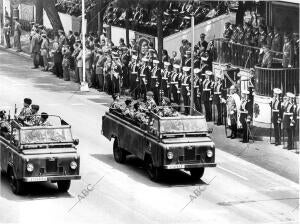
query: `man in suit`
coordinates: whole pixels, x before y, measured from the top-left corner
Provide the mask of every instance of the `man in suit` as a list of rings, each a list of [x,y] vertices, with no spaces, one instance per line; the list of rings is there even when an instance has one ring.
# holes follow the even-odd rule
[[[248,98],[249,92],[248,90],[244,90],[243,92],[242,90],[242,98],[240,108],[240,123],[242,124],[243,134],[243,138],[242,142],[244,143],[248,143],[249,141],[249,127],[252,117],[253,111],[253,107],[251,102]]]
[[[36,30],[33,36],[32,35],[31,46],[33,61],[33,65],[34,65],[33,69],[35,69],[39,67],[40,58],[41,42],[41,37],[39,33],[41,31],[37,30]]]
[[[20,39],[22,30],[21,28],[21,24],[19,23],[19,19],[16,17],[14,17],[14,24],[15,22],[14,27],[14,47],[17,48],[17,52],[21,52],[22,51],[21,47],[21,43]]]

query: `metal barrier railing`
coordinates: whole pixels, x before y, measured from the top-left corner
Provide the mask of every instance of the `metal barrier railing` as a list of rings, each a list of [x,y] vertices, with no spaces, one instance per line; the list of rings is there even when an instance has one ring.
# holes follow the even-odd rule
[[[245,68],[252,68],[258,64],[260,55],[259,56],[260,48],[252,46],[235,43],[229,41],[223,38],[218,38],[220,39],[214,39],[214,43],[217,53],[217,57],[216,62],[221,63],[229,63],[233,65],[233,66],[237,66]],[[280,52],[271,51],[274,55],[274,62],[282,59],[282,53]]]
[[[255,67],[256,81],[255,90],[256,94],[266,96],[270,96],[270,98],[273,94],[273,89],[275,88],[279,88],[284,92],[282,93],[290,92],[294,93],[299,96],[299,68],[264,68],[256,66]]]

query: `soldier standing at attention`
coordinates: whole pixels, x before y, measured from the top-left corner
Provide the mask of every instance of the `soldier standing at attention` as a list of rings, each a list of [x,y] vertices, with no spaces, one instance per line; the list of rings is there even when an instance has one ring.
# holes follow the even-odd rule
[[[222,113],[221,100],[222,96],[223,98],[225,97],[221,95],[223,94],[223,88],[222,79],[221,75],[217,74],[215,75],[216,81],[213,87],[214,88],[213,95],[213,101],[216,107],[217,111],[217,124],[218,126],[222,124]]]
[[[213,73],[210,71],[206,71],[205,74],[205,78],[202,83],[203,99],[203,101],[205,109],[206,121],[211,121],[212,119],[212,113],[210,101],[211,97],[212,81],[211,83],[210,77]]]
[[[233,139],[237,137],[237,111],[239,107],[240,109],[240,98],[236,92],[236,88],[233,84],[230,88],[230,94],[226,101],[227,105],[227,121],[226,121],[231,128],[231,136],[227,136]]]
[[[154,67],[153,68],[151,71],[152,75],[151,76],[151,91],[153,91],[154,95],[154,100],[157,102],[159,102],[159,83],[158,78],[160,77],[160,73],[161,71],[159,67],[158,68],[159,61],[155,59],[154,58],[153,63]]]
[[[24,105],[19,114],[17,117],[17,119],[23,122],[27,116],[29,116],[31,114],[30,105],[32,104],[32,100],[29,98],[25,98],[24,101]]]
[[[273,90],[273,98],[270,104],[272,112],[272,121],[274,129],[275,145],[280,145],[280,132],[281,128],[282,112],[282,108],[280,99],[280,95],[282,92],[280,89],[276,88],[274,89]]]
[[[286,129],[288,138],[288,142],[287,149],[290,150],[293,148],[293,132],[295,124],[295,117],[296,113],[294,113],[295,111],[295,106],[293,100],[294,102],[295,95],[292,93],[289,92],[285,94],[288,98],[288,102],[285,104],[283,116],[284,128]]]
[[[248,143],[249,141],[249,127],[252,117],[253,112],[253,108],[251,102],[248,98],[249,92],[248,90],[244,90],[243,92],[242,90],[242,99],[240,107],[240,123],[242,124],[243,134],[243,138],[242,142],[244,143]]]
[[[5,39],[6,44],[6,48],[11,48],[10,40],[11,28],[9,21],[10,20],[6,18],[5,21],[4,28],[3,26],[3,31]]]

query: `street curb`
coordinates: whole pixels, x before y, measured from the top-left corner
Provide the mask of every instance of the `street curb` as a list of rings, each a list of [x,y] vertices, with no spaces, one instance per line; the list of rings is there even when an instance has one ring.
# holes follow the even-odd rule
[[[12,48],[6,48],[5,46],[1,45],[0,44],[0,49],[13,54],[19,56],[23,57],[27,59],[31,59],[31,55],[24,52],[15,52],[17,51]]]

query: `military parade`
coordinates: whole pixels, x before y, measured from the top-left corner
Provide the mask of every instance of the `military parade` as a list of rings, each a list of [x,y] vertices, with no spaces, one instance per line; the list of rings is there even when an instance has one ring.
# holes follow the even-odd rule
[[[299,121],[300,116],[299,97],[299,3],[294,0],[268,1],[128,0],[0,0],[0,223],[30,223],[34,222],[61,223],[150,223],[191,223],[270,224],[299,223]]]

